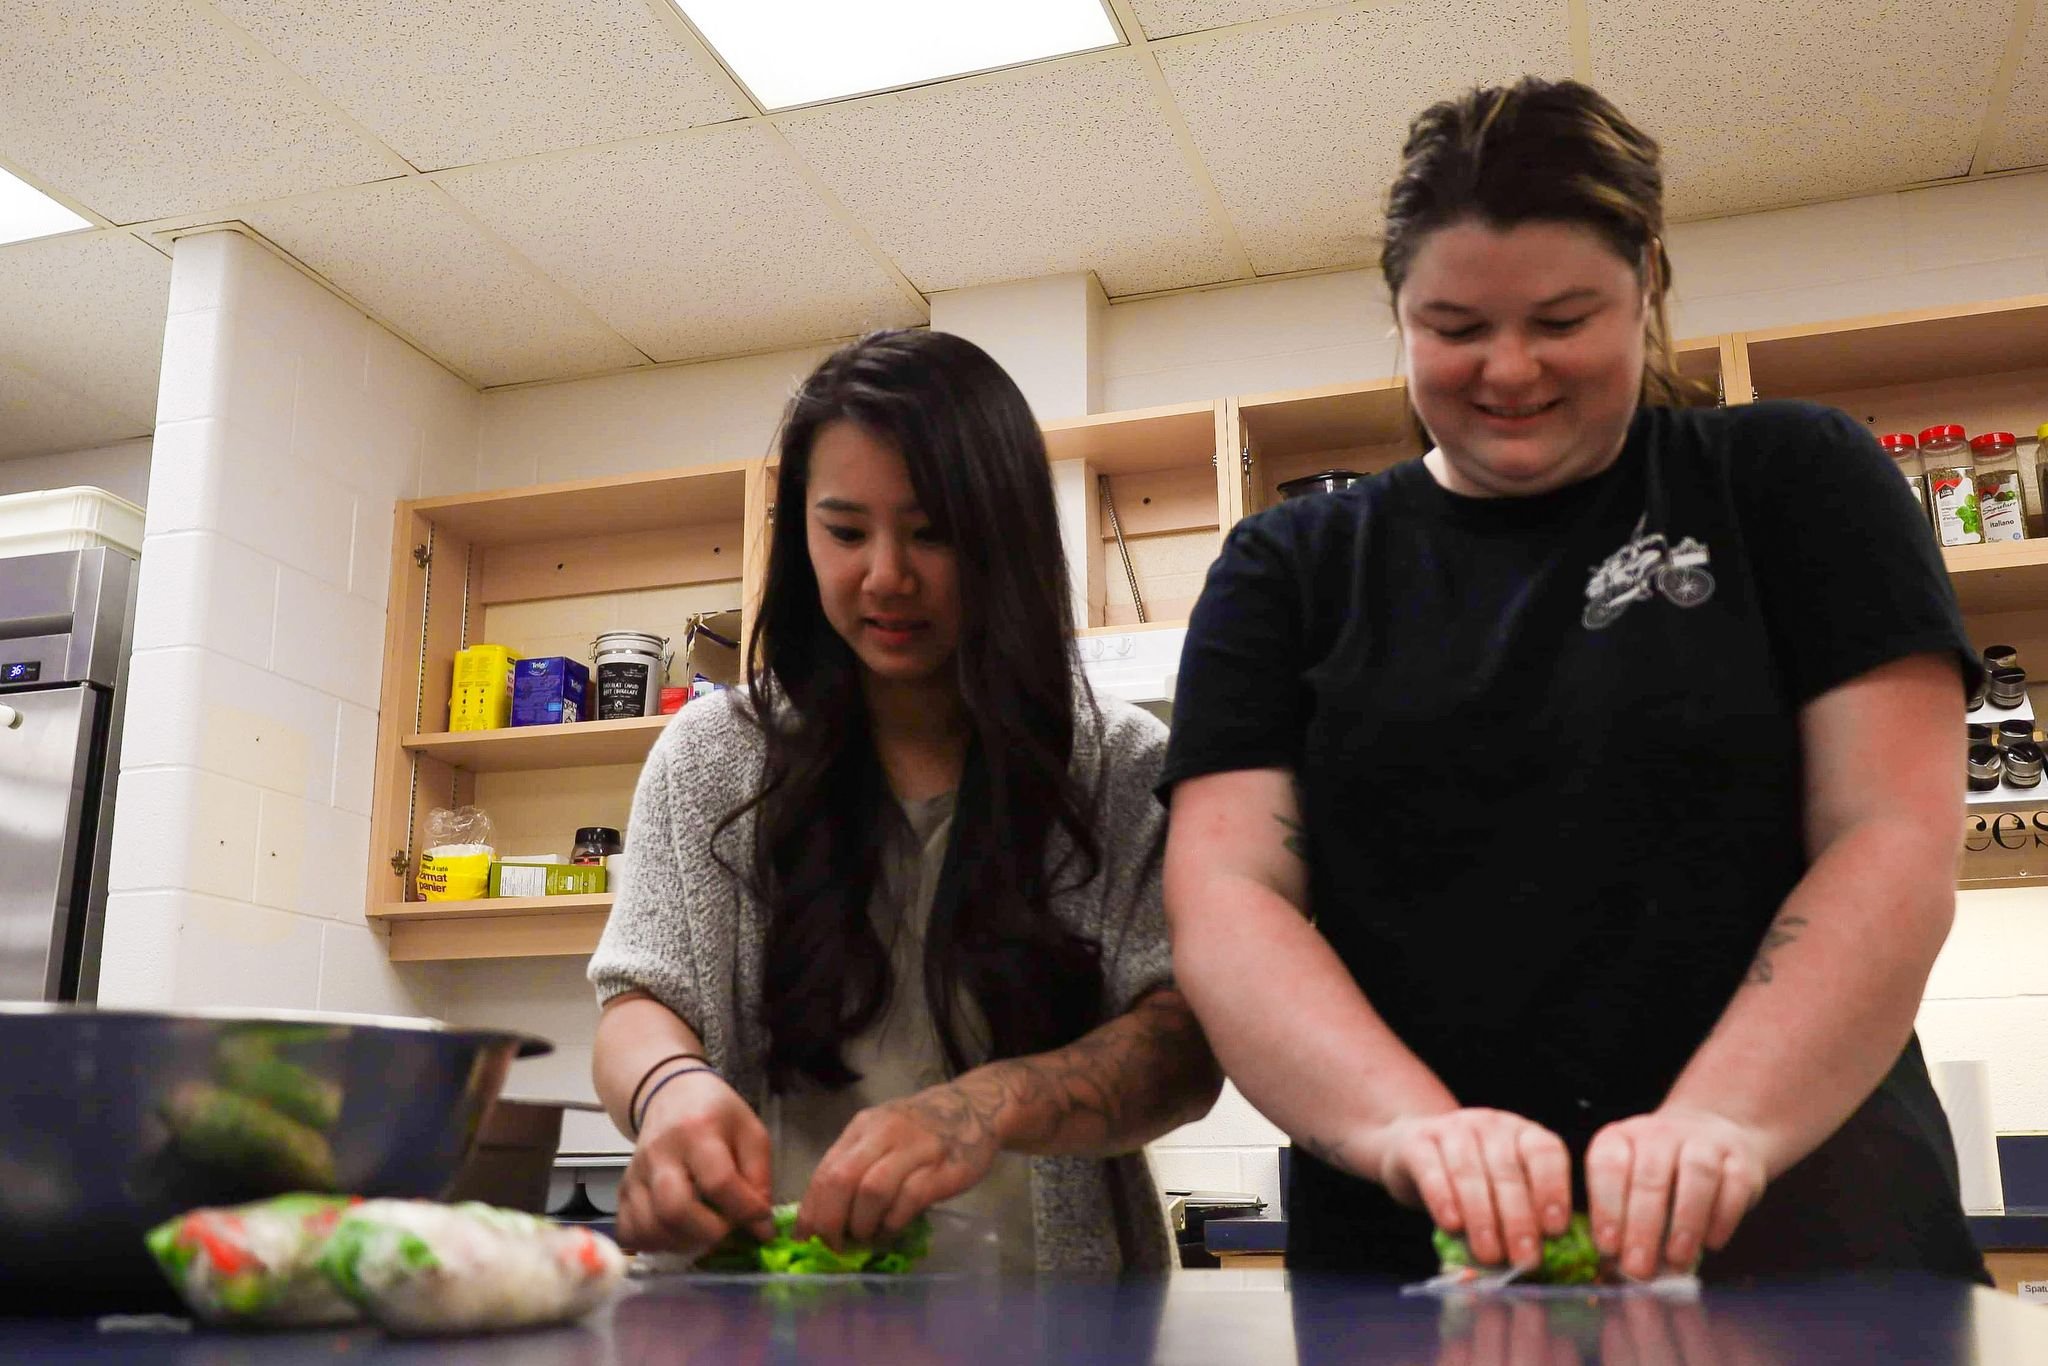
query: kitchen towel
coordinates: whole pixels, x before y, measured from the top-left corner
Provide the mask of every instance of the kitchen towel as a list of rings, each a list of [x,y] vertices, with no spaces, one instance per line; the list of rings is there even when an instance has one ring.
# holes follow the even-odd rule
[[[1957,1154],[1963,1207],[1967,1214],[2002,1214],[2004,1210],[2001,1175],[1991,1108],[1989,1065],[1984,1060],[1959,1060],[1931,1063],[1929,1075],[1949,1121]]]

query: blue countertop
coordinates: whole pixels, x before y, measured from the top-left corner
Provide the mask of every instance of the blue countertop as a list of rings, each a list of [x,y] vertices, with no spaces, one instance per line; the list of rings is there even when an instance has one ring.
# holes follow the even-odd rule
[[[638,1282],[612,1306],[578,1327],[492,1338],[400,1343],[367,1329],[293,1334],[99,1332],[92,1321],[0,1321],[0,1360],[38,1363],[145,1363],[181,1366],[304,1366],[380,1362],[444,1366],[723,1366],[727,1363],[977,1363],[1041,1362],[1420,1363],[1557,1361],[1684,1362],[1689,1366],[1790,1366],[1794,1363],[2048,1363],[2048,1310],[1979,1288],[1921,1277],[1855,1278],[1758,1290],[1708,1291],[1696,1302],[1594,1300],[1477,1304],[1401,1297],[1388,1282],[1213,1270],[1130,1283],[921,1277],[795,1281],[684,1276]]]
[[[2048,1209],[2013,1209],[2002,1215],[1966,1216],[1967,1222],[1977,1247],[1985,1251],[2048,1249]],[[1204,1246],[1211,1254],[1277,1253],[1286,1250],[1287,1222],[1281,1219],[1229,1218],[1208,1220],[1203,1226]]]

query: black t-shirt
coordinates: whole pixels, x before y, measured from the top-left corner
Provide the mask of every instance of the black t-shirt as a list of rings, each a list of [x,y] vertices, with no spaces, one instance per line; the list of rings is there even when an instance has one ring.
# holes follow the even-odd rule
[[[1742,983],[1766,929],[1803,873],[1801,705],[1883,663],[1921,652],[1953,652],[1968,683],[1978,668],[1929,528],[1895,469],[1853,420],[1813,404],[1765,403],[1719,410],[1642,408],[1616,463],[1593,479],[1538,497],[1476,499],[1447,492],[1414,460],[1341,492],[1290,500],[1234,528],[1194,610],[1181,665],[1162,793],[1186,778],[1223,771],[1282,767],[1297,776],[1315,922],[1383,1018],[1465,1104],[1509,1109],[1557,1131],[1578,1158],[1602,1124],[1654,1109]],[[1719,1263],[1725,1273],[1882,1264],[1982,1275],[1961,1218],[1949,1136],[1915,1048],[1830,1144],[1776,1182]],[[1289,1214],[1292,1264],[1412,1272],[1431,1270],[1427,1216],[1394,1207],[1379,1189],[1296,1153]]]

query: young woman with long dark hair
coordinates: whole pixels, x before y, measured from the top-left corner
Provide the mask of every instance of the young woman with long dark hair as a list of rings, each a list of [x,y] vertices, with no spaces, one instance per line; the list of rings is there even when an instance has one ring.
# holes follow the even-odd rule
[[[643,771],[628,834],[628,874],[589,972],[605,1005],[593,1060],[599,1096],[637,1145],[620,1192],[620,1231],[633,1246],[697,1254],[737,1226],[763,1232],[771,1201],[802,1200],[798,1228],[839,1246],[893,1232],[938,1204],[1007,1270],[1164,1269],[1172,1251],[1141,1145],[1207,1110],[1221,1083],[1199,1030],[1171,982],[1157,875],[1164,820],[1150,796],[1164,751],[1164,726],[1134,706],[1094,699],[1076,664],[1068,583],[1045,447],[1022,393],[979,347],[941,332],[874,334],[833,354],[802,384],[784,416],[767,573],[751,639],[755,669],[745,688],[692,702],[664,733]]]
[[[1387,205],[1383,265],[1399,322],[1411,401],[1435,448],[1340,493],[1283,503],[1234,529],[1190,621],[1165,779],[1172,806],[1165,878],[1178,978],[1246,1097],[1294,1136],[1289,1265],[1426,1275],[1432,1224],[1467,1236],[1480,1261],[1529,1264],[1580,1204],[1599,1247],[1633,1276],[1702,1262],[1710,1279],[1889,1267],[1984,1278],[1960,1210],[1953,1147],[1912,1030],[1921,991],[1954,912],[1953,870],[1962,809],[1964,696],[1981,673],[1924,516],[1867,431],[1846,414],[1804,403],[1682,407],[1665,320],[1662,178],[1656,143],[1585,85],[1527,80],[1434,105],[1413,122]]]

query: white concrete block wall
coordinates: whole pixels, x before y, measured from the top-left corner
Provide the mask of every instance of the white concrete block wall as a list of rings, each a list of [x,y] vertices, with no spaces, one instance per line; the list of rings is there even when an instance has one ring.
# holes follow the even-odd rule
[[[0,496],[78,486],[98,487],[138,505],[146,504],[152,441],[146,437],[101,447],[0,461]]]
[[[1103,327],[1103,411],[1114,411],[1382,377],[1397,372],[1398,353],[1384,287],[1376,272],[1352,271],[1222,288],[1109,306]]]
[[[1669,235],[1675,282],[1674,329],[1683,336],[1796,325],[1898,310],[1948,306],[2048,291],[2048,174],[2034,174],[1674,226]]]
[[[590,380],[487,392],[481,399],[479,488],[494,488],[763,458],[769,452],[782,411],[795,386],[835,347],[823,344],[753,357],[666,368]]]
[[[392,507],[395,499],[476,487],[478,399],[472,390],[247,237],[219,231],[180,240],[175,252],[112,865],[101,1000],[117,1003],[284,1006],[436,1014],[439,970],[393,966],[363,912]]]

